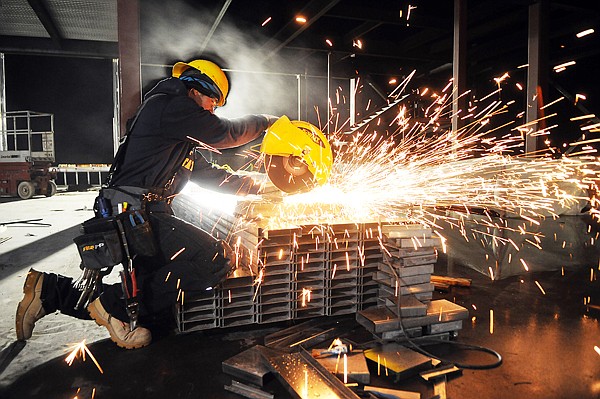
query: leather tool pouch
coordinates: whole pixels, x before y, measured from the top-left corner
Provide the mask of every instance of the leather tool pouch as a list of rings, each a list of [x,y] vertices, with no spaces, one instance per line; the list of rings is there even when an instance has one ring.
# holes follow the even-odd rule
[[[82,223],[81,230],[83,234],[73,239],[77,247],[84,267],[91,269],[100,269],[113,266],[123,262],[127,256],[117,222],[119,219],[124,230],[130,257],[137,255],[142,256],[155,256],[158,250],[150,224],[141,211],[132,211],[106,218],[92,218]]]
[[[145,213],[140,211],[135,211],[131,212],[125,212],[117,216],[122,218],[122,224],[124,228],[131,255],[136,255],[149,257],[157,255],[158,252],[156,243],[151,226]]]
[[[83,222],[81,229],[83,234],[73,239],[77,247],[82,261],[83,267],[90,269],[101,269],[119,264],[123,261],[124,257],[122,245],[116,221],[114,217],[107,218],[94,218]]]

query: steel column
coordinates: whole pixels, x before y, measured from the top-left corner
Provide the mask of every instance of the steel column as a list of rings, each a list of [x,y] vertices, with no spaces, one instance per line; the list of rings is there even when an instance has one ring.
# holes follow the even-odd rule
[[[528,61],[526,111],[526,122],[529,123],[537,120],[543,116],[543,110],[539,109],[544,105],[544,95],[547,95],[548,69],[547,43],[548,39],[546,25],[548,2],[545,0],[541,0],[529,6],[528,52]],[[539,147],[537,137],[534,133],[545,127],[544,122],[531,124],[526,135],[525,148],[526,153],[531,154],[538,150]]]
[[[455,133],[464,125],[464,121],[460,117],[459,111],[463,113],[466,108],[466,96],[461,96],[466,90],[467,68],[466,56],[467,44],[467,36],[466,32],[467,24],[467,0],[454,0],[454,25],[453,48],[453,92],[452,115],[452,129]]]
[[[350,128],[354,126],[356,122],[356,78],[351,78],[350,81],[350,86],[349,101],[350,105],[349,126]]]
[[[121,111],[120,102],[120,94],[121,92],[119,75],[119,59],[115,57],[112,61],[112,71],[113,93],[113,155],[117,153],[120,142],[120,124],[121,118],[120,109]]]
[[[6,113],[6,109],[5,74],[4,53],[0,53],[0,151],[7,150],[7,128]]]

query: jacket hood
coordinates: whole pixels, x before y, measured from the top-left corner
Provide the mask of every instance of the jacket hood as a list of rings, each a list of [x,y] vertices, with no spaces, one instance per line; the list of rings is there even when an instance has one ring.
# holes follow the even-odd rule
[[[158,82],[144,97],[145,99],[155,94],[185,95],[186,95],[187,91],[186,87],[183,82],[176,78],[170,77]]]

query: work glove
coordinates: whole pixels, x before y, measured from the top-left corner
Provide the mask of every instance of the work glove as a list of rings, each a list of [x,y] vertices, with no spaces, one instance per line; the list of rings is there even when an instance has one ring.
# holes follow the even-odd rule
[[[224,280],[232,269],[231,257],[235,256],[230,246],[223,241],[218,241],[214,243],[214,255],[211,259],[205,258],[196,264],[200,267],[197,270],[197,276],[204,284],[204,289],[213,288]]]
[[[218,283],[225,279],[227,275],[232,269],[231,260],[235,255],[233,250],[226,242],[222,240],[217,240],[214,245],[215,249],[215,254],[211,260],[214,266],[214,273],[215,277],[219,279]]]

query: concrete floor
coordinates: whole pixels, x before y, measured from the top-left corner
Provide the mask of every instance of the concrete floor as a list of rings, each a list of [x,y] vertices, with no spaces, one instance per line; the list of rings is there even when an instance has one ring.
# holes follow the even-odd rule
[[[60,193],[50,198],[42,196],[27,200],[0,198],[0,223],[38,219],[35,223],[45,223],[51,226],[40,226],[32,224],[12,224],[0,227],[0,339],[0,347],[2,354],[0,364],[0,387],[11,383],[15,378],[27,372],[36,365],[66,353],[71,345],[85,339],[88,343],[108,337],[108,333],[92,323],[55,314],[46,316],[37,323],[32,338],[23,346],[16,343],[14,320],[17,305],[22,297],[22,287],[29,268],[72,276],[80,276],[79,256],[72,240],[79,233],[79,223],[94,216],[91,207],[97,193],[91,192]]]
[[[262,342],[263,335],[285,327],[286,323],[269,326],[257,326],[183,334],[167,333],[145,348],[133,351],[120,349],[107,339],[107,332],[90,321],[80,321],[61,315],[50,315],[39,321],[33,336],[26,344],[15,343],[14,312],[21,297],[23,279],[30,267],[75,276],[79,274],[79,258],[71,239],[77,235],[79,223],[92,216],[91,207],[95,193],[86,193],[64,193],[51,198],[37,198],[27,201],[0,200],[0,222],[39,218],[50,227],[12,226],[0,232],[0,361],[0,398],[167,398],[239,398],[234,394],[224,391],[223,386],[231,379],[221,372],[221,362],[244,349]],[[451,300],[469,309],[472,319],[465,323],[456,341],[493,348],[503,356],[503,365],[491,370],[463,370],[462,374],[447,383],[448,398],[600,398],[600,354],[593,349],[600,346],[600,310],[584,304],[600,305],[600,285],[588,268],[562,275],[560,271],[531,274],[493,281],[473,270],[454,266],[453,275],[474,279],[471,288],[455,288],[446,293],[436,292],[435,297]],[[372,385],[419,391],[423,399],[433,397],[432,386],[414,377],[395,384],[390,377],[377,376],[372,364]],[[84,362],[78,360],[70,367],[63,361],[71,345],[85,339],[102,368],[102,374],[89,358]],[[491,362],[494,358],[474,352],[460,352],[453,348],[431,348],[440,354],[464,362]],[[289,396],[275,379],[266,386],[280,397]],[[358,327],[354,340],[364,343],[371,338]],[[493,333],[490,332],[490,310],[493,310]],[[437,274],[445,274],[445,267],[437,265]],[[598,276],[598,266],[594,265],[594,275]],[[535,281],[545,290],[544,295]]]

